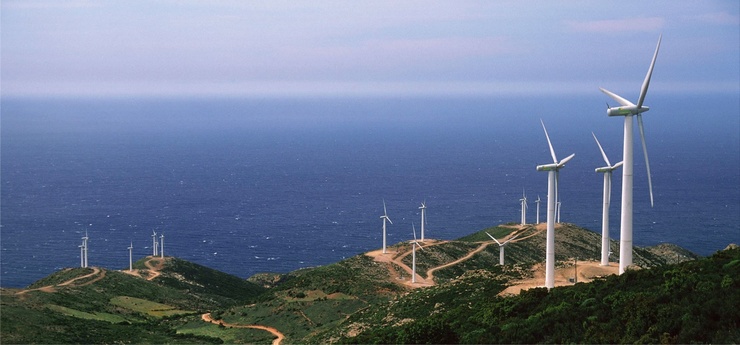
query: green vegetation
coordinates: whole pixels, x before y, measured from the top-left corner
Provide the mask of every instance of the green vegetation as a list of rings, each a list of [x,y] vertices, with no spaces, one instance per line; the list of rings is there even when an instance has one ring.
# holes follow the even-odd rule
[[[393,323],[397,318],[384,322],[376,314],[365,315],[358,313],[350,322],[365,324],[365,331],[355,337],[344,338],[341,342],[362,343],[562,343],[737,343],[740,339],[740,311],[737,307],[740,303],[740,248],[720,252],[709,258],[646,270],[629,271],[624,274],[585,284],[556,288],[549,291],[543,288],[530,289],[515,297],[498,297],[495,292],[496,288],[486,279],[442,298],[443,294],[408,299],[385,306],[386,314],[412,317],[410,321]],[[482,298],[468,298],[474,285],[484,290],[493,289],[489,295]],[[433,303],[438,308],[444,308],[444,312],[436,312],[428,307]]]
[[[532,276],[532,265],[544,262],[545,231],[513,224],[485,229],[454,241],[430,245],[417,252],[417,272],[425,276],[433,270],[435,286],[412,289],[407,286],[408,274],[399,264],[360,255],[326,266],[304,269],[286,274],[263,273],[246,280],[176,258],[145,258],[134,263],[140,276],[105,270],[65,285],[60,284],[94,272],[84,268],[64,269],[31,285],[34,289],[53,285],[53,289],[36,290],[18,294],[12,289],[0,289],[0,329],[3,343],[271,343],[275,336],[264,330],[204,323],[200,315],[209,311],[214,319],[235,325],[260,325],[274,327],[285,335],[284,343],[498,343],[573,342],[583,343],[660,342],[739,342],[740,268],[740,249],[731,249],[702,260],[684,249],[668,244],[634,250],[634,262],[643,269],[551,290],[534,288],[513,297],[500,296],[511,280]],[[556,258],[561,266],[575,258],[597,260],[600,255],[600,234],[568,224],[561,224],[556,230]],[[498,266],[499,247],[486,235],[486,231],[500,239],[518,232],[517,240],[506,245],[506,266]],[[412,249],[407,242],[391,246],[400,254]],[[160,275],[148,281],[150,264],[158,267]],[[438,268],[456,261],[480,249],[467,259],[445,268]],[[411,266],[409,254],[401,262]],[[612,251],[618,251],[618,243],[612,241]]]

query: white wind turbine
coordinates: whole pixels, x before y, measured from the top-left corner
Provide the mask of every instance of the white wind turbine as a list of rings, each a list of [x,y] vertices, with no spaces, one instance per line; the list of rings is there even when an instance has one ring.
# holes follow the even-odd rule
[[[383,220],[382,231],[383,229],[383,241],[382,252],[383,254],[387,253],[386,248],[386,222],[388,222],[391,224],[393,224],[387,214],[386,204],[385,203],[383,199],[384,213],[380,218]]]
[[[156,256],[158,251],[157,235],[155,231],[153,230],[152,238],[153,240],[153,244],[152,249],[153,247],[153,252],[152,256]]]
[[[547,229],[546,252],[546,269],[545,284],[548,289],[554,287],[554,273],[555,249],[554,240],[555,210],[555,203],[557,196],[557,185],[559,170],[570,160],[576,155],[574,153],[560,161],[557,160],[554,150],[544,124],[541,119],[541,122],[547,139],[551,155],[554,163],[536,166],[537,171],[548,171],[548,194],[547,199],[548,203],[547,214]]]
[[[602,242],[601,261],[600,265],[605,266],[609,266],[609,210],[611,194],[611,180],[612,172],[621,166],[624,163],[621,161],[613,165],[611,164],[598,140],[593,132],[591,132],[601,152],[603,159],[607,165],[604,167],[596,168],[595,171],[599,173],[604,173],[603,200],[602,223]]]
[[[132,241],[127,249],[129,250],[129,271],[132,271],[132,249],[133,251]]]
[[[518,234],[512,237],[508,240],[503,243],[501,243],[495,238],[490,234],[487,232],[485,233],[499,245],[500,253],[500,265],[503,266],[504,264],[504,249],[507,244],[518,236],[520,235]]]
[[[425,236],[425,232],[426,214],[425,216],[426,207],[425,202],[422,202],[420,207],[419,208],[421,211],[421,236],[420,241],[424,243]]]
[[[524,198],[520,199],[521,205],[521,225],[526,225],[526,209],[528,208],[526,195],[524,191],[523,192],[523,197]]]
[[[84,255],[83,256],[84,258],[82,267],[88,267],[88,241],[89,239],[88,234],[86,229],[85,235],[86,236],[82,237],[83,242],[82,243],[83,247],[83,251]]]
[[[80,249],[80,257],[81,263],[80,267],[85,267],[84,264],[84,240],[82,244],[78,246]]]
[[[653,206],[653,196],[650,169],[645,139],[641,113],[648,111],[650,107],[642,106],[650,83],[650,81],[663,35],[660,35],[650,66],[643,82],[637,104],[632,103],[619,95],[602,88],[600,90],[622,105],[618,107],[608,107],[607,116],[624,116],[623,166],[621,212],[619,272],[621,275],[628,266],[632,265],[633,205],[633,155],[634,141],[632,117],[636,115],[644,154],[650,195],[651,207]]]
[[[536,213],[537,215],[536,220],[536,224],[539,224],[540,222],[540,204],[541,200],[539,194],[538,197],[536,201],[535,200],[536,206]]]
[[[160,243],[161,247],[160,254],[159,252],[161,258],[164,258],[164,233],[162,233],[160,237]]]
[[[412,222],[412,229],[414,237],[414,239],[412,243],[412,283],[416,283],[416,248],[417,246],[421,249],[423,250],[423,247],[418,243],[415,232],[415,228]]]

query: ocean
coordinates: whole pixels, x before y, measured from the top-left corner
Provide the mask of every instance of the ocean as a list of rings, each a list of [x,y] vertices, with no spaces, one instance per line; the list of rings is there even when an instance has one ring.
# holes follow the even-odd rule
[[[165,253],[246,278],[258,272],[284,272],[333,262],[381,247],[381,217],[384,200],[393,224],[388,227],[389,244],[411,239],[413,223],[419,229],[421,201],[427,204],[426,238],[453,239],[491,226],[520,220],[520,199],[524,191],[529,201],[528,222],[535,222],[537,196],[541,197],[541,222],[546,214],[547,174],[535,170],[536,165],[552,162],[540,119],[546,124],[558,158],[577,153],[560,173],[561,219],[600,233],[603,177],[593,169],[605,165],[590,132],[597,135],[612,163],[621,160],[623,118],[607,118],[604,102],[607,98],[596,90],[593,95],[520,97],[312,98],[162,98],[65,99],[61,98],[3,98],[0,113],[0,287],[23,287],[61,268],[79,266],[81,237],[89,233],[89,264],[118,270],[128,267],[128,245],[133,244],[134,261],[152,253],[152,231],[165,235]],[[657,92],[648,96],[644,120],[655,195],[655,207],[650,207],[644,160],[635,124],[634,241],[639,247],[671,242],[704,256],[740,241],[740,96],[733,94],[668,95]],[[612,181],[611,238],[619,238],[620,169]]]

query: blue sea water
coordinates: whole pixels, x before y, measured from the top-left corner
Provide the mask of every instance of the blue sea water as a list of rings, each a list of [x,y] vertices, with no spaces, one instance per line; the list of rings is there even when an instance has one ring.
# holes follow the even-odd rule
[[[612,162],[620,161],[623,118],[607,118],[600,93],[583,97],[421,98],[113,99],[1,99],[0,286],[23,287],[61,268],[78,266],[80,237],[89,232],[89,264],[118,270],[128,266],[128,244],[133,242],[135,260],[151,253],[151,232],[165,233],[165,253],[247,278],[257,272],[284,272],[333,262],[380,247],[383,199],[394,224],[388,227],[390,244],[412,238],[412,222],[419,228],[419,205],[424,200],[427,206],[427,238],[453,239],[496,224],[520,221],[520,198],[524,189],[530,201],[527,220],[534,222],[536,196],[543,198],[541,218],[544,222],[548,177],[534,166],[552,161],[539,120],[543,118],[559,158],[575,152],[576,156],[561,173],[562,220],[600,232],[602,176],[593,171],[604,163],[590,133],[595,132]],[[670,241],[705,256],[740,240],[740,95],[673,96],[657,94],[649,96],[650,111],[644,116],[656,202],[651,209],[639,137],[635,140],[634,242],[642,247]],[[620,172],[612,180],[611,237],[619,238]]]

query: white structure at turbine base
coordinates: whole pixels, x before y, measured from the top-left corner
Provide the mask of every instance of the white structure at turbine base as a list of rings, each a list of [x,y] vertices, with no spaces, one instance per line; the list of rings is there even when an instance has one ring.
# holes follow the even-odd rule
[[[603,198],[602,221],[602,244],[601,259],[600,266],[609,266],[609,255],[610,251],[609,236],[609,213],[611,189],[611,180],[612,172],[624,164],[621,161],[613,165],[612,165],[595,135],[596,134],[592,134],[599,148],[606,165],[605,167],[596,168],[595,172],[604,174]]]
[[[650,66],[643,82],[637,104],[632,103],[624,98],[612,92],[602,88],[600,90],[619,103],[619,107],[608,107],[607,116],[624,116],[623,166],[621,210],[619,274],[623,273],[627,267],[632,264],[633,228],[633,173],[634,159],[633,155],[634,141],[633,124],[632,117],[636,115],[639,128],[646,165],[651,205],[653,207],[653,197],[650,168],[645,140],[642,113],[648,111],[649,107],[643,105],[659,50],[662,38],[662,34],[658,41]]]
[[[548,143],[553,162],[554,163],[536,166],[537,171],[548,171],[548,191],[547,202],[548,206],[547,217],[546,259],[545,285],[548,289],[554,287],[555,255],[554,234],[556,200],[557,196],[557,185],[559,170],[570,160],[576,155],[574,153],[560,161],[557,160],[552,144],[543,122],[541,121]]]
[[[381,218],[383,222],[382,227],[382,253],[385,254],[387,253],[386,248],[386,222],[393,224],[387,214],[386,204],[385,203],[383,199],[384,214],[379,218]]]
[[[412,222],[412,229],[414,237],[412,244],[412,283],[416,283],[416,248],[417,246],[421,249],[423,250],[423,247],[418,243],[415,232],[415,228]]]

